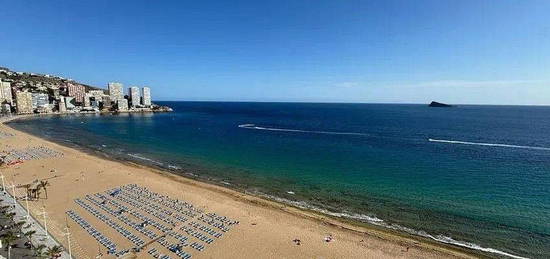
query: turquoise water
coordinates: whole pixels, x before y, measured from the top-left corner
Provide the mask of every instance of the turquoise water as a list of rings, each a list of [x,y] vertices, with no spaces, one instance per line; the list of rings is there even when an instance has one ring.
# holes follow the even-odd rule
[[[114,157],[148,164],[201,178],[339,216],[351,218],[430,237],[437,240],[482,250],[492,255],[543,258],[550,256],[550,113],[550,107],[462,106],[451,108],[429,108],[423,105],[254,103],[172,102],[167,104],[175,109],[174,113],[151,114],[51,116],[28,120],[19,120],[9,124],[15,128],[70,145],[102,152]]]

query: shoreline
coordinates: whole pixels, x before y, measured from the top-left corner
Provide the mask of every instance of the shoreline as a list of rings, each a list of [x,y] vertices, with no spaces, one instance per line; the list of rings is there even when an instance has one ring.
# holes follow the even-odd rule
[[[48,141],[14,129],[4,124],[5,122],[31,116],[14,116],[0,119],[0,128],[10,129],[17,134],[14,138],[23,137],[30,137],[36,139],[38,143],[56,147],[66,153],[70,153],[79,157],[90,156],[98,160],[103,160],[126,167],[134,168],[143,170],[150,174],[158,176],[170,182],[174,185],[192,186],[205,191],[214,192],[237,203],[245,203],[252,206],[283,213],[292,217],[296,217],[307,223],[313,222],[317,225],[327,226],[333,230],[344,230],[345,235],[367,237],[371,239],[376,239],[396,250],[403,251],[405,248],[408,253],[410,247],[418,250],[422,257],[458,257],[462,258],[485,257],[491,256],[480,251],[442,243],[430,239],[372,224],[353,221],[349,219],[327,215],[319,212],[301,208],[248,193],[240,192],[223,186],[189,178],[182,175],[172,173],[168,171],[153,167],[139,164],[129,161],[121,161],[117,159],[103,157],[93,153],[75,149],[66,145]],[[383,256],[390,258],[410,255],[401,253],[401,255]],[[76,198],[73,196],[64,198]]]

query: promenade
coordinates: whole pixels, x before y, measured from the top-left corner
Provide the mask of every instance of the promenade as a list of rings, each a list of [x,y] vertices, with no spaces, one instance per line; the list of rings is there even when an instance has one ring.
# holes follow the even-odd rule
[[[37,231],[32,237],[32,242],[34,246],[45,245],[46,247],[61,246],[53,237],[46,233],[44,228],[33,216],[28,214],[26,209],[19,202],[14,202],[13,195],[3,190],[0,194],[0,206],[7,206],[5,205],[14,206],[15,203],[15,208],[12,210],[15,214],[14,218],[14,222],[26,221],[27,223],[22,229],[23,233],[30,231]],[[62,251],[60,259],[70,259],[68,252]]]

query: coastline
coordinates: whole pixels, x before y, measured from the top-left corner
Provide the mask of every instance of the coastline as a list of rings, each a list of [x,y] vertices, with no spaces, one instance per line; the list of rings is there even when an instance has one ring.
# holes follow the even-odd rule
[[[63,179],[52,181],[52,188],[61,188],[52,190],[49,199],[33,203],[44,203],[55,224],[64,225],[64,212],[76,206],[71,200],[86,194],[101,191],[124,184],[138,182],[149,187],[155,191],[172,195],[178,193],[192,199],[194,204],[225,214],[228,210],[232,216],[239,219],[242,223],[235,231],[208,250],[199,257],[237,256],[247,258],[262,258],[277,255],[281,257],[302,257],[306,258],[322,256],[328,258],[346,257],[350,258],[365,257],[387,258],[404,257],[435,258],[450,257],[468,258],[483,257],[487,255],[474,250],[443,244],[432,240],[385,228],[368,224],[362,224],[273,201],[220,186],[191,179],[162,170],[129,162],[123,162],[104,158],[45,140],[14,129],[3,123],[7,121],[3,117],[0,121],[0,130],[15,133],[14,137],[5,141],[2,146],[22,147],[31,145],[44,145],[63,152],[65,157],[28,161],[19,166],[2,169],[8,180],[29,181],[33,176],[18,171],[34,171],[54,166],[56,171],[63,172]],[[97,246],[81,245],[83,253],[91,258]],[[244,243],[245,248],[233,254],[228,254],[228,249]],[[82,240],[79,244],[90,240],[86,233],[76,233],[76,240]],[[325,243],[321,239],[329,232],[335,237],[335,242]],[[300,238],[303,242],[301,246],[297,246],[292,243],[292,238]],[[70,182],[76,176],[80,183],[72,187]],[[62,241],[63,236],[53,231],[54,236]],[[106,168],[115,170],[105,172],[100,170]],[[22,118],[14,115],[10,120]],[[57,165],[63,160],[67,165]],[[257,243],[257,239],[267,241]]]

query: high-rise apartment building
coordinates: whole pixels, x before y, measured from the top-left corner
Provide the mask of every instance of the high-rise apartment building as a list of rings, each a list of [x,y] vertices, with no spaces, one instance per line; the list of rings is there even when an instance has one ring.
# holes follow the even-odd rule
[[[134,86],[129,88],[129,94],[128,94],[130,99],[131,105],[132,107],[136,107],[136,106],[140,105],[141,100],[140,97],[139,88]]]
[[[123,98],[118,100],[117,101],[117,110],[120,111],[128,111],[128,100]]]
[[[108,83],[109,96],[110,96],[111,101],[117,102],[120,99],[124,99],[123,86],[121,83],[111,82],[112,83]]]
[[[48,94],[42,93],[31,93],[32,107],[34,109],[47,107],[49,104],[49,98]]]
[[[17,92],[16,95],[16,100],[17,106],[16,104],[17,113],[20,114],[26,114],[33,113],[32,102],[32,94],[29,92]]]
[[[143,87],[142,90],[142,105],[147,106],[151,106],[151,95],[150,88],[148,87]]]
[[[9,82],[1,81],[0,79],[0,104],[8,103],[8,104],[12,105],[13,103],[12,92],[11,87],[11,83]]]
[[[71,97],[74,97],[76,102],[78,103],[82,103],[84,102],[85,92],[85,88],[83,85],[77,84],[68,83],[67,91],[67,95]]]
[[[89,95],[95,99],[95,101],[102,102],[105,95],[104,91],[102,90],[90,90],[88,93]]]
[[[95,106],[91,104],[95,102],[96,104],[103,101],[104,97],[106,96],[103,91],[104,90],[90,90],[85,94],[84,103],[84,107],[86,107]]]

